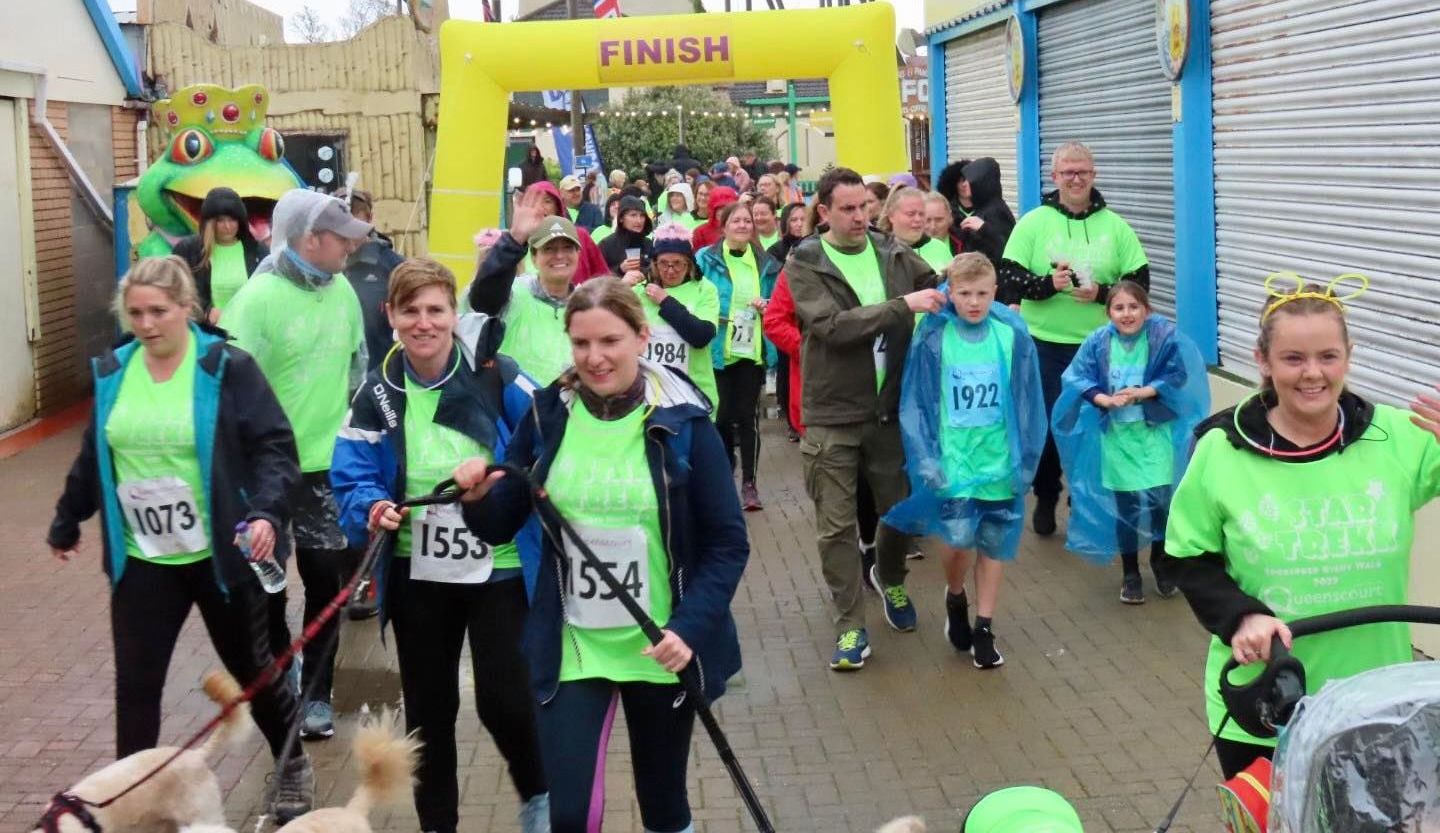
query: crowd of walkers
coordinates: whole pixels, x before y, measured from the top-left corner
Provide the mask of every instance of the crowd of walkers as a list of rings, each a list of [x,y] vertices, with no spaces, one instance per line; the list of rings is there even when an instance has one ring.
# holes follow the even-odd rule
[[[243,201],[223,187],[204,198],[199,232],[166,257],[138,262],[120,284],[114,310],[127,335],[93,362],[95,411],[58,503],[47,543],[61,560],[77,552],[82,522],[98,512],[116,664],[117,752],[122,756],[158,743],[165,674],[188,610],[198,607],[218,658],[241,683],[253,680],[291,641],[284,567],[294,561],[308,626],[344,585],[371,536],[386,533],[370,596],[351,604],[393,630],[407,725],[424,742],[413,794],[421,831],[460,830],[459,663],[468,639],[478,716],[507,764],[525,833],[598,831],[605,803],[605,756],[618,710],[624,708],[641,822],[654,833],[691,831],[687,767],[695,709],[679,676],[694,673],[708,702],[741,670],[740,638],[730,608],[750,555],[745,516],[772,501],[758,475],[768,388],[804,472],[839,673],[863,669],[877,648],[866,618],[872,592],[889,629],[912,633],[920,620],[907,580],[909,558],[931,552],[943,561],[945,638],[978,670],[1001,668],[1003,568],[1018,557],[1025,518],[1041,537],[1064,530],[1067,548],[1099,564],[1120,560],[1119,601],[1143,604],[1142,548],[1159,597],[1183,594],[1212,638],[1204,695],[1227,777],[1274,746],[1224,722],[1217,681],[1223,663],[1266,661],[1273,638],[1292,643],[1283,620],[1342,608],[1355,591],[1377,604],[1405,602],[1414,511],[1440,492],[1440,404],[1425,398],[1410,414],[1365,400],[1344,385],[1352,346],[1343,294],[1334,286],[1268,284],[1255,348],[1264,386],[1239,405],[1211,416],[1205,364],[1185,334],[1152,307],[1147,255],[1133,229],[1100,195],[1094,154],[1069,141],[1050,160],[1054,190],[1018,220],[1005,201],[995,159],[957,161],[938,173],[934,190],[914,177],[828,169],[811,190],[792,167],[740,153],[705,167],[683,146],[636,177],[549,180],[535,151],[507,229],[481,230],[468,286],[435,260],[401,256],[373,226],[370,194],[290,191],[277,203],[270,241],[250,237]],[[312,742],[334,735],[334,619],[254,702],[254,718],[277,757],[291,724]],[[1382,625],[1293,641],[1311,686],[1410,657],[1405,627]],[[563,532],[531,512],[530,486],[539,486],[662,633],[655,645]],[[311,808],[315,773],[301,746],[279,768],[271,812],[284,821]],[[1294,536],[1294,516],[1334,526],[1342,517],[1302,507],[1365,499],[1373,534]],[[465,492],[459,505],[401,508],[449,477]],[[1323,588],[1297,559],[1336,565]],[[491,467],[503,461],[530,473],[528,482]]]

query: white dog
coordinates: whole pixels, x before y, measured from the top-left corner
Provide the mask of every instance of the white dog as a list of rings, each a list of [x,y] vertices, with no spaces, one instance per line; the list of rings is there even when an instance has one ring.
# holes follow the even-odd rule
[[[406,796],[412,783],[421,744],[413,735],[405,735],[399,727],[398,718],[386,709],[378,718],[365,724],[358,731],[352,749],[361,781],[346,806],[314,810],[293,820],[279,829],[276,833],[373,833],[367,816],[373,807],[399,802]],[[236,833],[223,825],[195,825],[180,828],[180,833]]]
[[[125,831],[129,833],[169,833],[188,825],[225,825],[221,788],[207,760],[219,749],[243,742],[251,727],[248,704],[241,704],[228,715],[200,748],[185,751],[152,778],[108,807],[83,806],[102,831]],[[115,762],[81,780],[66,794],[91,802],[103,802],[132,785],[176,752],[176,747],[161,747],[140,751]],[[213,672],[204,679],[203,688],[208,697],[218,705],[225,705],[241,697],[241,687],[225,672]],[[59,833],[87,833],[87,825],[72,812],[59,811],[53,806],[47,813]],[[43,823],[34,833],[42,833],[47,829]]]

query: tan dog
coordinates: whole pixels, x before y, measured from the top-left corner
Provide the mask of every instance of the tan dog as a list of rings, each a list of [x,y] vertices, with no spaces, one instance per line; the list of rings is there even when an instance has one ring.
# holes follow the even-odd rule
[[[880,827],[877,833],[926,833],[927,827],[923,819],[917,816],[906,816],[897,818]]]
[[[228,715],[200,748],[185,751],[151,779],[106,808],[86,807],[102,831],[125,831],[129,833],[169,833],[188,825],[225,825],[223,801],[219,784],[208,763],[209,757],[219,749],[240,743],[248,736],[251,726],[248,704],[241,704]],[[173,746],[140,751],[113,763],[83,779],[69,790],[69,794],[93,802],[105,801],[138,781],[177,751]],[[231,675],[216,671],[206,676],[202,688],[212,701],[222,706],[237,700],[243,692]],[[56,829],[62,833],[86,833],[86,826],[73,814],[59,816]],[[35,828],[35,833],[43,832],[44,826]]]
[[[409,794],[421,744],[413,735],[407,735],[400,729],[398,717],[385,709],[376,720],[368,722],[358,730],[352,749],[361,780],[346,807],[314,810],[282,826],[277,833],[373,833],[367,817],[373,807],[400,802]]]

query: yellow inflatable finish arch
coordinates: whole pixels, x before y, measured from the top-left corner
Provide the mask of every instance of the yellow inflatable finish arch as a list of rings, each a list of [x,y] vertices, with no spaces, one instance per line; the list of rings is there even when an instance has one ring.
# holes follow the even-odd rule
[[[496,225],[500,216],[509,92],[518,91],[719,83],[787,78],[828,77],[839,164],[867,173],[895,172],[907,168],[894,49],[894,9],[886,3],[877,2],[839,8],[499,24],[452,20],[442,24],[440,104],[434,182],[431,194],[429,249],[432,256],[448,264],[463,284],[474,275],[473,234],[480,228]]]

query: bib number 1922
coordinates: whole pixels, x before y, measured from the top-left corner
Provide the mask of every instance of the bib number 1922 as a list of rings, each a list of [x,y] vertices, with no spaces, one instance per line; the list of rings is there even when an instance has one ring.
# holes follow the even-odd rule
[[[999,385],[994,382],[977,384],[960,384],[952,387],[953,407],[956,411],[999,407]]]

